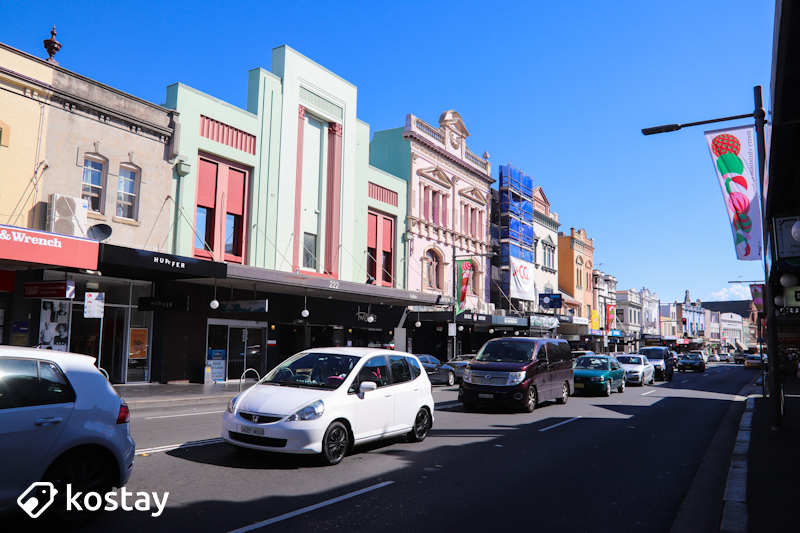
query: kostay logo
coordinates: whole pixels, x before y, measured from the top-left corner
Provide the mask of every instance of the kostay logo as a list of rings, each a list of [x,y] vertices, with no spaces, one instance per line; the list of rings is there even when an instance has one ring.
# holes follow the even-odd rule
[[[158,493],[138,492],[134,493],[123,487],[120,492],[114,491],[106,493],[73,491],[71,484],[67,484],[65,497],[63,499],[66,505],[66,511],[86,511],[94,512],[100,510],[113,511],[119,509],[126,511],[139,511],[150,512],[151,516],[157,517],[162,514],[166,506],[169,492],[165,492],[160,500]],[[35,482],[17,499],[18,505],[32,518],[37,518],[53,504],[58,490],[49,482]]]

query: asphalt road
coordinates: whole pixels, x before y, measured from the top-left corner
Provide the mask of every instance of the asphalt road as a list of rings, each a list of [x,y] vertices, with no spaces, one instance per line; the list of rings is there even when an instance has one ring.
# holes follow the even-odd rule
[[[668,532],[714,436],[733,399],[755,373],[735,364],[712,363],[705,373],[676,373],[672,382],[656,382],[656,386],[630,387],[609,397],[573,396],[566,405],[547,402],[528,415],[494,407],[467,413],[456,400],[458,387],[435,387],[435,426],[424,443],[412,444],[398,438],[357,448],[339,466],[319,467],[313,457],[238,451],[218,441],[223,404],[133,412],[131,425],[139,453],[127,491],[169,494],[166,509],[158,518],[141,511],[106,511],[84,531],[210,532],[251,531],[405,531]],[[704,493],[694,498],[707,498],[706,513],[721,513],[722,493]],[[16,516],[10,526],[28,527],[32,520]]]

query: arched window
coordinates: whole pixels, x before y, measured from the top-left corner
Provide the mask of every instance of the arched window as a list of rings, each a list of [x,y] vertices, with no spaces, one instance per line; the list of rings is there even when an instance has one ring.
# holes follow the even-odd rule
[[[431,249],[426,252],[423,261],[423,269],[425,280],[425,288],[433,290],[442,290],[441,275],[441,262],[439,254],[434,250]]]

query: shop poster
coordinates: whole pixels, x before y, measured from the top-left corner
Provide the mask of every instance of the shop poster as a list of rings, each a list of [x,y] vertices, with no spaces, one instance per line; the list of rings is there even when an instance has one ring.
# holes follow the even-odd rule
[[[41,304],[41,309],[38,345],[43,348],[61,351],[68,351],[69,347],[70,319],[70,303],[66,301],[42,299]]]

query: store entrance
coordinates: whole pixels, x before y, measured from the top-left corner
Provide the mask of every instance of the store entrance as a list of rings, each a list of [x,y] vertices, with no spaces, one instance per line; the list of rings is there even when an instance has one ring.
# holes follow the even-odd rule
[[[266,323],[228,320],[209,319],[207,327],[207,354],[215,353],[217,358],[221,353],[226,362],[225,376],[227,380],[239,380],[246,369],[255,369],[262,378],[266,372],[266,361],[267,327]],[[250,372],[246,378],[255,378],[255,374]]]

